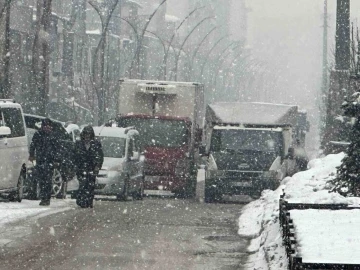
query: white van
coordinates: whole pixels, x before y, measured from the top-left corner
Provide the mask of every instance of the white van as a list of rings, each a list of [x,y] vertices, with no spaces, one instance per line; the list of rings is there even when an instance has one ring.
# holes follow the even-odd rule
[[[11,100],[0,99],[0,153],[1,157],[0,168],[0,194],[8,194],[9,200],[21,202],[23,195],[23,186],[26,175],[26,164],[28,157],[28,143],[23,112],[20,104],[15,103]]]
[[[104,155],[104,161],[102,167],[96,180],[95,194],[102,195],[116,195],[118,200],[126,200],[128,196],[132,196],[135,199],[142,199],[144,192],[144,159],[139,148],[139,132],[131,128],[105,127],[94,127],[96,139],[101,142]]]

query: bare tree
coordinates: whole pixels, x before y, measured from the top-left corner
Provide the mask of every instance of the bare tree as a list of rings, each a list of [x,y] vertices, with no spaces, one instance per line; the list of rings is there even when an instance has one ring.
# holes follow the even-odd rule
[[[105,52],[107,41],[107,36],[109,23],[112,17],[112,15],[119,1],[120,0],[111,0],[101,3],[97,1],[93,0],[89,0],[88,2],[94,9],[100,17],[101,25],[102,28],[99,42],[96,48],[93,56],[92,69],[92,78],[94,87],[97,95],[98,103],[98,118],[99,124],[104,123],[105,111],[105,99],[106,101],[104,85],[105,69]]]
[[[10,98],[10,84],[9,75],[10,53],[9,55],[10,49],[10,10],[11,0],[5,0],[0,3],[0,19],[1,29],[2,33],[0,34],[4,37],[2,40],[0,47],[1,47],[0,71],[0,98]]]
[[[48,103],[49,93],[49,73],[50,51],[50,35],[49,31],[51,26],[51,14],[52,0],[37,0],[36,13],[36,18],[34,40],[32,52],[32,63],[31,86],[31,93],[29,102],[34,113],[45,115],[46,111],[46,104]]]

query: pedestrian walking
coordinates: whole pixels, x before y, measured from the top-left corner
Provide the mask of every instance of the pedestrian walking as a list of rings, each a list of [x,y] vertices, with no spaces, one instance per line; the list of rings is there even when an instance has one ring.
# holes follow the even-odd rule
[[[29,154],[29,161],[32,162],[36,161],[36,172],[37,178],[39,182],[40,188],[40,197],[41,201],[39,205],[46,206],[50,205],[51,194],[52,190],[52,178],[55,168],[59,166],[60,161],[60,157],[58,156],[58,152],[60,148],[59,142],[54,135],[53,131],[52,122],[50,119],[46,118],[42,120],[41,127],[39,131],[35,132],[30,145]]]
[[[81,208],[93,207],[94,192],[95,186],[96,177],[101,169],[103,161],[103,153],[101,143],[95,139],[95,134],[93,128],[90,126],[86,126],[83,130],[80,135],[81,140],[76,142],[75,149],[75,156],[76,172],[77,178],[79,182],[79,189],[78,189],[76,202]]]
[[[299,171],[299,169],[295,155],[295,150],[293,147],[289,147],[287,156],[285,158],[281,166],[280,171],[281,175],[280,179],[282,179],[288,176],[292,177],[293,175]]]

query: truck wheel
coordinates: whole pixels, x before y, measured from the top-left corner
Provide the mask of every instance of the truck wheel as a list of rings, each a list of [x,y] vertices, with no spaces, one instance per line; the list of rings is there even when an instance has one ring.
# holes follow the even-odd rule
[[[205,189],[204,199],[205,203],[211,203],[215,202],[215,195],[211,190],[207,189]]]
[[[21,172],[19,178],[18,177],[17,191],[14,193],[10,194],[8,198],[10,202],[11,201],[14,201],[21,202],[23,198],[24,178],[25,180],[24,174],[25,173]]]

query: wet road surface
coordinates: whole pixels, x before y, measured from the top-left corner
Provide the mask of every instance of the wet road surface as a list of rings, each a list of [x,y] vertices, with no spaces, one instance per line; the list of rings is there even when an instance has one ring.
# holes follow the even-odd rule
[[[156,269],[243,269],[247,258],[246,249],[248,241],[237,236],[237,221],[243,204],[206,204],[191,200],[179,200],[171,198],[150,198],[140,201],[121,202],[110,200],[96,201],[94,209],[81,209],[76,207],[74,200],[69,200],[69,204],[75,209],[37,219],[19,222],[7,227],[7,239],[12,238],[12,242],[1,244],[0,269]]]

